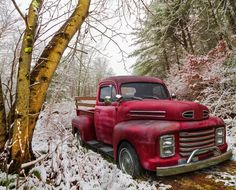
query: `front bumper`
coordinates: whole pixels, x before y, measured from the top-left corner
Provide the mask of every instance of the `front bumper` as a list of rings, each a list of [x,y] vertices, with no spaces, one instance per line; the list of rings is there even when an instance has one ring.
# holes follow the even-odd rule
[[[156,175],[159,176],[167,176],[174,175],[178,174],[185,173],[197,170],[211,166],[216,165],[220,163],[230,159],[232,156],[232,151],[230,150],[222,154],[209,158],[208,159],[195,162],[192,162],[175,166],[163,167],[156,167]],[[189,160],[191,161],[192,156]]]

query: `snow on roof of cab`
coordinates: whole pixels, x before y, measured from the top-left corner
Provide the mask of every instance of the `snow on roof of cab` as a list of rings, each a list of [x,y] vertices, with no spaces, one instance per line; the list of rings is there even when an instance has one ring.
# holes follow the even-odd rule
[[[163,81],[158,78],[154,77],[142,76],[112,76],[114,77],[109,77],[104,79],[99,83],[102,83],[108,81],[114,81],[116,83],[122,83],[137,82],[154,82],[163,83]]]

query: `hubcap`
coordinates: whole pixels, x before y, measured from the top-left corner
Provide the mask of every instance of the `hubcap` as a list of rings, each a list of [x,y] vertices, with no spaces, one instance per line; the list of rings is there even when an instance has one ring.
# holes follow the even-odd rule
[[[126,173],[130,175],[133,175],[134,171],[134,164],[133,159],[130,153],[127,148],[122,148],[119,155],[119,161],[121,169],[124,173]]]

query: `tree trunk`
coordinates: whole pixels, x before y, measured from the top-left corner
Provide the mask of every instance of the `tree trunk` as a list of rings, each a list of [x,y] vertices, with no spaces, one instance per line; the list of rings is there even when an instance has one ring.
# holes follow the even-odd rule
[[[186,37],[185,30],[184,26],[185,27],[182,19],[179,20],[181,30],[183,45],[184,49],[188,52],[189,52],[188,47],[187,38]]]
[[[176,57],[176,61],[178,66],[178,70],[180,70],[180,62],[178,50],[178,47],[175,41],[174,42],[174,48]]]
[[[1,77],[0,78],[0,154],[4,149],[4,148],[7,138],[6,139],[7,134],[6,117],[5,108],[3,96],[3,92],[2,88]]]
[[[229,1],[234,13],[234,16],[232,17],[236,17],[236,5],[235,0],[229,0]]]
[[[233,34],[236,34],[236,20],[233,16],[229,7],[227,7],[226,14],[226,15],[228,19],[229,24]]]
[[[30,144],[28,131],[29,115],[29,107],[30,85],[30,80],[29,76],[30,72],[30,68],[32,57],[32,52],[34,44],[36,29],[37,31],[38,13],[42,7],[43,0],[33,0],[30,5],[28,15],[25,20],[26,24],[26,29],[24,33],[20,55],[19,62],[19,66],[17,80],[16,98],[14,123],[12,140],[11,157],[14,162],[13,163],[12,168],[13,170],[21,164],[21,163],[29,161],[31,158],[29,150],[29,144]]]
[[[190,47],[191,53],[194,54],[194,50],[193,45],[191,34],[188,28],[188,26],[186,26],[186,29],[189,43]]]
[[[32,142],[33,133],[38,117],[46,95],[47,90],[51,81],[53,75],[59,63],[63,53],[67,46],[70,41],[74,35],[80,28],[88,14],[88,10],[90,5],[90,0],[79,0],[77,5],[74,11],[70,17],[60,29],[56,33],[42,53],[36,65],[33,69],[30,75],[31,84],[30,99],[30,112],[28,134],[29,132],[29,142]]]
[[[165,73],[168,73],[170,71],[170,67],[169,63],[168,56],[165,45],[164,46],[164,52],[163,50],[165,62],[164,69],[165,67]]]

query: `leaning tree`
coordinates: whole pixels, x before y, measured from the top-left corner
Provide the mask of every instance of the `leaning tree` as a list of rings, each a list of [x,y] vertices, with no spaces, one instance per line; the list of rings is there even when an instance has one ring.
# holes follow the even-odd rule
[[[25,29],[23,35],[19,59],[15,102],[12,107],[7,116],[4,104],[4,100],[2,86],[0,89],[0,150],[3,151],[6,141],[10,146],[10,159],[13,161],[11,165],[13,170],[20,168],[21,164],[33,159],[31,144],[33,134],[40,111],[45,99],[46,93],[54,73],[66,48],[76,32],[80,30],[81,26],[88,15],[88,11],[90,6],[90,0],[79,0],[71,15],[55,33],[44,49],[34,65],[32,65],[32,55],[35,45],[38,33],[40,11],[44,2],[43,0],[32,0],[28,10],[28,15],[23,14],[14,0],[12,1],[16,9],[20,14],[24,21],[25,25]]]

